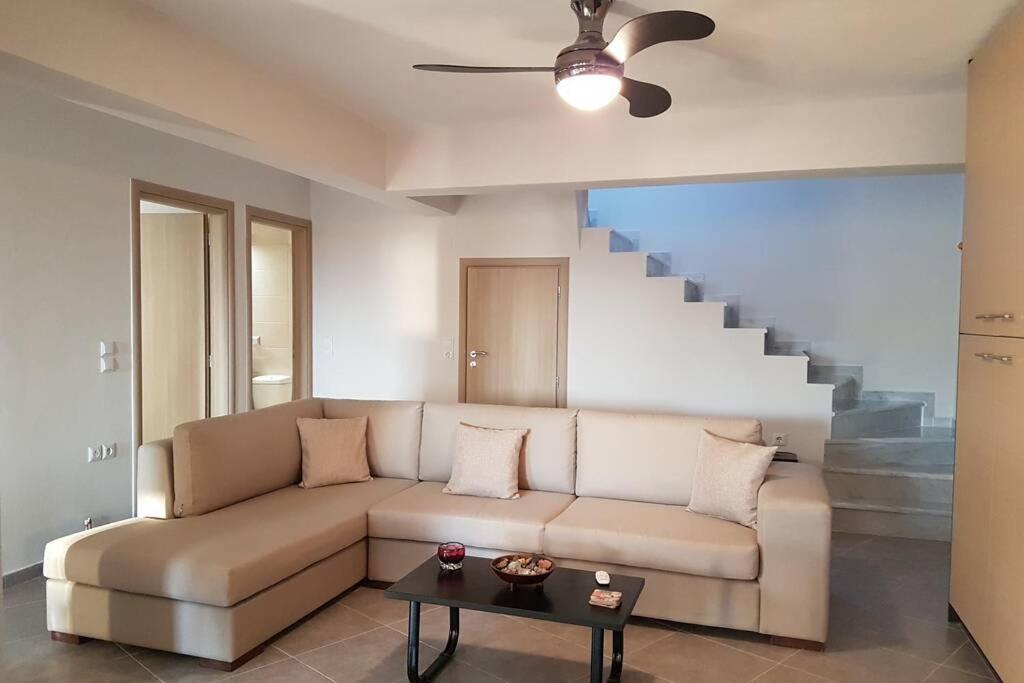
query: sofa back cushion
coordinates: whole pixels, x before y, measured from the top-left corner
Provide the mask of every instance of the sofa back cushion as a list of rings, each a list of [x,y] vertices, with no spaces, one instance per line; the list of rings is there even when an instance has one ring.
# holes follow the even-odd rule
[[[751,419],[637,414],[581,410],[578,415],[576,496],[583,496],[679,505],[689,505],[698,446],[703,429],[729,439],[751,443],[761,443],[761,422]]]
[[[323,399],[324,418],[332,419],[367,416],[367,452],[371,475],[378,477],[399,478],[416,480],[418,476],[418,465],[423,403],[414,401],[361,400],[342,399]]]
[[[425,403],[423,411],[423,421],[419,463],[419,478],[424,481],[449,482],[458,425],[464,423],[480,427],[505,428],[524,428],[529,430],[524,440],[519,464],[519,485],[521,489],[568,493],[573,493],[575,473],[576,427],[576,410],[549,408],[534,408],[471,404],[449,404]]]
[[[249,412],[185,423],[175,428],[173,442],[174,513],[177,518],[199,515],[297,483],[301,472],[301,447],[296,419],[300,417],[323,418],[321,399],[304,399]]]

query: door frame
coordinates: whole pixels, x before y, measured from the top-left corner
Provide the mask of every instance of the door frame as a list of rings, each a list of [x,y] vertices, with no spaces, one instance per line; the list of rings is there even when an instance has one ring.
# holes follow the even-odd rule
[[[131,494],[133,515],[137,510],[137,452],[142,443],[142,378],[141,224],[140,202],[146,200],[208,214],[221,214],[225,216],[225,250],[227,290],[226,294],[228,314],[227,324],[229,385],[228,390],[228,403],[234,412],[239,408],[235,388],[237,381],[237,369],[235,359],[236,336],[235,313],[234,203],[228,200],[169,187],[137,179],[131,179],[131,231],[130,238],[131,260],[131,299],[132,417]]]
[[[468,299],[468,269],[472,267],[558,266],[558,283],[560,294],[558,302],[557,356],[556,361],[558,384],[556,395],[556,407],[566,407],[567,389],[567,359],[569,280],[570,258],[550,257],[552,258],[459,258],[459,312],[458,369],[458,401],[463,404],[466,400],[467,309]]]
[[[312,314],[312,221],[253,206],[246,205],[245,229],[246,233],[246,248],[245,261],[247,296],[247,339],[245,365],[247,376],[251,379],[253,370],[252,347],[251,343],[253,326],[252,311],[252,224],[256,222],[287,230],[292,233],[292,314],[293,318],[292,343],[292,399],[312,397]],[[252,404],[252,382],[248,381],[244,396],[247,411]]]

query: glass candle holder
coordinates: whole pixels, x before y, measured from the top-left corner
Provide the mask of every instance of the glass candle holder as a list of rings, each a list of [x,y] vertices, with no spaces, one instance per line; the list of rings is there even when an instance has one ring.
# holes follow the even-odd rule
[[[462,568],[466,552],[465,547],[462,543],[454,542],[448,542],[438,545],[437,556],[442,570],[449,571],[458,570]]]

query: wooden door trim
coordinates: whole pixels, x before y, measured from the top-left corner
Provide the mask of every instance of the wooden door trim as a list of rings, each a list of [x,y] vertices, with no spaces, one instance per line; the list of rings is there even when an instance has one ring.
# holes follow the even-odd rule
[[[293,235],[292,252],[293,360],[292,375],[293,399],[312,396],[312,230],[312,221],[253,206],[247,204],[245,225],[246,233],[246,248],[245,261],[247,296],[247,350],[245,363],[247,375],[252,377],[252,347],[251,342],[253,325],[252,314],[252,223],[256,222],[291,231]],[[246,391],[246,406],[251,405],[251,381]],[[297,249],[294,240],[296,234],[300,235],[304,244]]]
[[[570,258],[555,258],[461,258],[459,262],[459,333],[457,357],[458,365],[458,402],[464,403],[466,398],[467,311],[468,299],[468,272],[470,267],[554,266],[558,267],[558,284],[561,294],[558,305],[557,354],[556,364],[559,382],[556,394],[556,407],[567,407],[567,358],[569,279]]]
[[[131,302],[132,414],[131,495],[133,515],[137,510],[137,454],[142,438],[142,335],[141,316],[142,312],[141,289],[141,219],[140,202],[146,200],[208,214],[221,214],[225,216],[225,237],[228,320],[227,324],[229,377],[228,396],[229,404],[237,411],[237,369],[235,361],[236,334],[235,315],[234,216],[234,205],[232,201],[135,179],[130,182],[131,204],[130,260],[131,278]]]

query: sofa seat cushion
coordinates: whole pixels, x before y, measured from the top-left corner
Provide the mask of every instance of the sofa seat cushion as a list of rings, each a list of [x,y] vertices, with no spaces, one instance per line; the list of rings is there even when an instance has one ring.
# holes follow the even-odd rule
[[[373,506],[368,515],[369,537],[376,538],[430,542],[459,541],[469,546],[527,552],[541,552],[544,526],[566,509],[575,498],[570,494],[521,490],[519,499],[500,499],[447,495],[442,492],[445,484],[438,482],[422,482]]]
[[[752,580],[758,578],[759,552],[755,530],[727,521],[690,512],[681,506],[595,498],[578,498],[570,507],[546,526],[543,552],[556,557],[609,563],[726,579]]]
[[[374,504],[415,484],[411,480],[381,479],[304,490],[294,485],[202,515],[170,520],[136,518],[75,534],[47,544],[43,568],[47,578],[71,581],[105,588],[226,607],[241,601],[366,537],[367,510]]]

